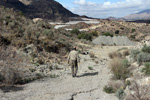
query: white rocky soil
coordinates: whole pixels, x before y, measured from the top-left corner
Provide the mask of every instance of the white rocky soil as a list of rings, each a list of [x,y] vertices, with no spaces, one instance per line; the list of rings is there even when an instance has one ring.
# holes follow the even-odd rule
[[[46,78],[42,79],[23,85],[18,85],[10,88],[9,92],[6,87],[1,88],[0,91],[0,100],[118,100],[118,98],[114,95],[116,94],[108,94],[103,91],[103,87],[107,84],[111,77],[111,73],[108,64],[109,59],[107,54],[112,51],[114,51],[123,47],[115,46],[117,47],[110,46],[101,48],[100,46],[96,46],[89,50],[89,51],[94,53],[97,57],[98,58],[90,58],[89,55],[80,55],[81,59],[77,76],[78,77],[72,78],[70,69],[66,66],[65,66],[63,70],[53,71],[51,72],[59,75],[59,77],[55,78]],[[90,71],[89,67],[93,68]]]

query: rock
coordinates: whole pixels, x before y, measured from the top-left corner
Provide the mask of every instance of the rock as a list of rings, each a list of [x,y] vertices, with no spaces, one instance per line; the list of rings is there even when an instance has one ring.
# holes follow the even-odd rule
[[[140,65],[136,62],[135,62],[131,64],[131,66],[138,67]]]
[[[133,82],[135,80],[132,78],[128,78],[125,80],[125,82],[130,81],[128,82]]]
[[[135,62],[134,61],[134,59],[129,56],[131,55],[127,56],[126,55],[126,59],[131,63]]]
[[[142,79],[144,75],[141,71],[140,68],[135,69],[132,73],[133,77],[136,79]]]
[[[40,18],[34,18],[33,21],[35,23],[39,21],[42,21],[44,19]]]
[[[145,78],[143,83],[145,84],[143,85],[150,85],[150,77],[147,77]]]

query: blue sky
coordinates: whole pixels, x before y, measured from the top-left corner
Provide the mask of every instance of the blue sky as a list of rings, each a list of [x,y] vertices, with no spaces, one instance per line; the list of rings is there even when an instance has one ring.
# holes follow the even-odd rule
[[[145,9],[150,9],[150,0],[54,0],[60,3],[65,7],[74,13],[81,15],[86,15],[90,17],[101,18],[106,18],[111,16],[116,17],[121,17],[126,16],[130,14],[136,13]]]

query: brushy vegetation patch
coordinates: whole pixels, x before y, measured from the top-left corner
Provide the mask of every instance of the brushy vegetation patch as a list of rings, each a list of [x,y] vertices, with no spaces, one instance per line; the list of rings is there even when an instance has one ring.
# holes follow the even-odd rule
[[[80,34],[80,33],[79,29],[75,29],[71,30],[72,35],[73,34],[77,34],[76,35]]]
[[[116,58],[121,58],[122,56],[123,55],[119,52],[115,51],[108,54],[108,55],[111,59]]]
[[[108,32],[105,32],[101,34],[104,36],[108,36],[113,37],[114,35]]]
[[[136,29],[132,29],[131,31],[132,33],[136,32]]]
[[[78,38],[81,39],[85,39],[91,41],[92,41],[93,36],[91,35],[93,34],[88,33],[84,33],[84,32],[80,34],[78,34]]]
[[[142,52],[146,53],[150,53],[150,46],[144,45],[142,49]]]
[[[146,75],[150,75],[150,62],[146,63],[144,63],[144,69],[143,67],[142,72],[146,73],[144,74]]]
[[[150,62],[150,53],[144,53],[142,52],[138,54],[137,57],[137,62],[140,64],[142,64],[142,62]]]
[[[130,51],[130,57],[134,59],[136,62],[137,60],[137,56],[141,51],[139,49],[135,49],[134,51],[134,49]]]
[[[115,79],[119,79],[124,80],[129,77],[130,73],[129,69],[128,71],[128,65],[129,67],[128,62],[126,59],[115,58],[113,59],[112,60],[110,64],[111,71],[113,72],[114,76]]]
[[[120,32],[119,30],[116,30],[115,33],[116,34],[118,35]]]
[[[8,8],[0,7],[0,17],[1,33],[6,33],[6,29],[7,30],[7,34],[0,34],[0,42],[2,38],[2,41],[6,41],[7,39],[7,43],[5,42],[5,44],[7,44],[9,43],[11,45],[17,47],[17,49],[24,48],[29,45],[34,44],[37,48],[37,46],[44,50],[39,52],[49,52],[53,52],[55,48],[56,53],[60,54],[61,56],[60,51],[61,53],[63,48],[65,55],[71,47],[69,46],[67,42],[64,42],[64,40],[70,40],[69,44],[70,42],[71,44],[72,39],[76,37],[78,33],[80,33],[78,29],[71,30],[73,34],[70,33],[70,32],[63,29],[61,29],[55,30],[53,25],[51,25],[45,21],[38,21],[35,23],[31,20],[23,16],[20,16],[19,13],[12,10]],[[58,45],[56,46],[54,48],[54,45]],[[70,37],[71,37],[72,37],[71,40]],[[72,43],[73,45],[73,42]]]
[[[96,31],[91,32],[89,33],[93,35],[91,36],[96,36],[97,37],[98,36],[98,32]]]
[[[34,76],[29,77],[31,76],[27,74],[29,74],[28,70],[27,73],[25,69],[28,66],[24,65],[24,63],[28,64],[29,60],[28,62],[27,58],[20,54],[17,54],[17,52],[13,51],[13,47],[10,46],[6,48],[2,47],[0,47],[0,66],[3,66],[0,69],[1,69],[0,76],[0,83],[4,85],[12,85],[17,84],[24,83],[34,80],[32,77]]]
[[[123,53],[124,58],[125,57],[129,55],[130,55],[130,54],[129,50],[124,50]]]
[[[105,92],[110,94],[111,93],[115,93],[115,90],[111,87],[110,86],[106,86],[103,88],[103,92],[104,90]]]
[[[124,98],[125,94],[124,89],[123,88],[119,88],[121,89],[117,90],[116,95],[119,99],[120,100]]]
[[[0,82],[3,82],[4,80],[4,78],[2,74],[0,72]]]

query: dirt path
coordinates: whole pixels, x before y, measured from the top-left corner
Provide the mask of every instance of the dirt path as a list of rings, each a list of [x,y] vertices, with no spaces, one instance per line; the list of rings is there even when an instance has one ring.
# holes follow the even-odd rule
[[[12,87],[10,91],[8,92],[7,93],[6,88],[1,89],[0,92],[0,100],[118,100],[117,97],[116,98],[114,94],[108,94],[104,92],[103,91],[103,87],[108,84],[107,83],[110,79],[111,75],[110,71],[108,67],[108,60],[107,53],[111,51],[111,49],[106,47],[102,49],[103,48],[98,47],[94,47],[89,51],[93,51],[98,58],[94,59],[90,58],[89,55],[80,55],[81,59],[80,65],[79,66],[78,77],[72,78],[70,71],[71,73],[71,71],[67,69],[68,70],[63,70],[59,71],[60,77],[56,78],[47,78],[39,80],[33,82],[22,86]],[[113,50],[118,49],[115,46]],[[51,73],[57,73],[57,71],[55,71]],[[91,71],[89,68],[90,66],[92,69]],[[95,52],[94,52],[95,50],[97,51]]]

